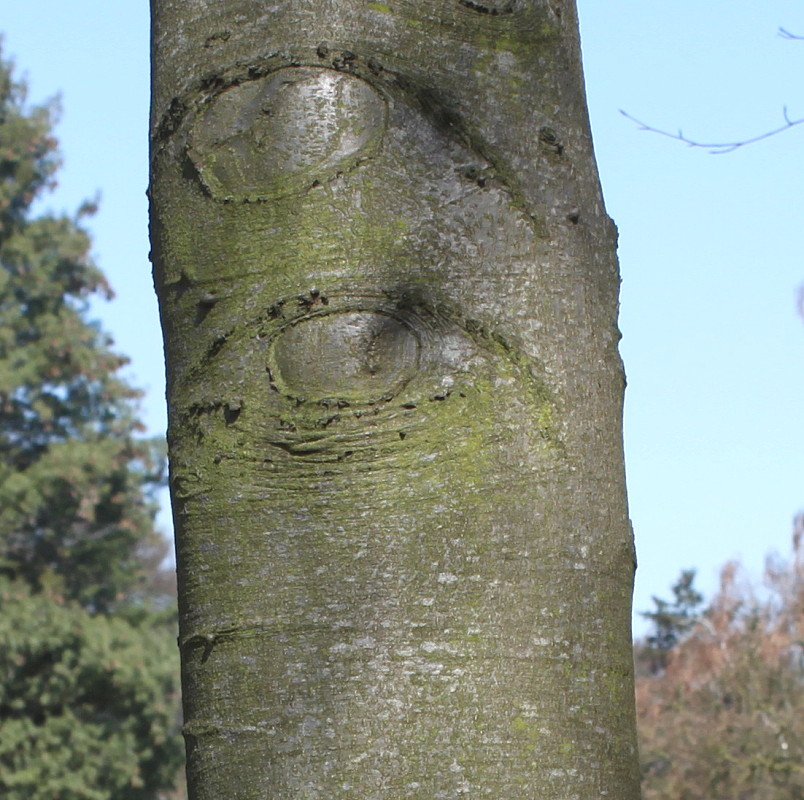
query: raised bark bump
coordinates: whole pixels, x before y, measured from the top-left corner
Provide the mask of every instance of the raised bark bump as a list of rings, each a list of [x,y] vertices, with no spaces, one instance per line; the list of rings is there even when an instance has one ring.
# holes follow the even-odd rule
[[[303,190],[350,168],[369,156],[379,143],[386,124],[386,102],[382,95],[367,82],[351,74],[323,67],[294,66],[282,68],[266,75],[229,86],[214,96],[192,121],[187,151],[201,181],[211,196],[218,200],[241,201],[267,200]]]
[[[413,329],[397,317],[374,311],[339,311],[307,317],[284,327],[274,339],[270,354],[271,371],[283,393],[311,400],[330,398],[341,401],[370,403],[397,393],[417,369],[420,343]]]

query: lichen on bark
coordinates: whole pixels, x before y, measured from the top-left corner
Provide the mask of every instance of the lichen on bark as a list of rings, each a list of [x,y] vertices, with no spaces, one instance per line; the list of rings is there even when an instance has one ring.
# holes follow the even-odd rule
[[[571,2],[279,2],[261,14],[248,2],[196,3],[205,13],[191,15],[170,0],[154,0],[153,241],[168,366],[172,496],[177,533],[188,768],[193,798],[456,798],[465,794],[496,798],[637,796],[630,669],[629,613],[633,554],[623,486],[620,420],[623,379],[616,347],[617,276],[613,227],[603,211],[586,122],[574,13]]]

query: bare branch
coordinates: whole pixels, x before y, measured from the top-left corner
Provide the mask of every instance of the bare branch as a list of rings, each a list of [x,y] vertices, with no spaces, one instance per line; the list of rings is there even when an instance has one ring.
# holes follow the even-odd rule
[[[637,119],[621,109],[620,113],[628,119],[638,125],[640,130],[658,134],[681,142],[690,147],[705,149],[712,154],[723,154],[732,152],[740,148],[766,139],[784,132],[794,127],[804,123],[804,117],[796,119],[791,119],[786,106],[783,110],[784,125],[751,138],[734,142],[718,142],[712,143],[700,142],[686,137],[680,129],[677,133],[668,132],[651,126]]]
[[[778,35],[782,38],[790,40],[804,40],[804,36],[796,35],[784,28],[780,27],[778,31]]]

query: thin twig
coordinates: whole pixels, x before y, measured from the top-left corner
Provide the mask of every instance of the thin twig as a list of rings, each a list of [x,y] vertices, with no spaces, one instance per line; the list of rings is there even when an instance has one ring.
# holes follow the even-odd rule
[[[707,143],[694,140],[686,137],[680,128],[677,133],[673,133],[652,127],[629,114],[621,109],[620,113],[628,119],[637,124],[640,130],[658,134],[681,142],[690,147],[705,149],[712,154],[723,154],[732,152],[740,148],[766,139],[784,132],[796,126],[804,123],[804,118],[791,119],[786,106],[783,109],[784,125],[751,138],[734,142]]]

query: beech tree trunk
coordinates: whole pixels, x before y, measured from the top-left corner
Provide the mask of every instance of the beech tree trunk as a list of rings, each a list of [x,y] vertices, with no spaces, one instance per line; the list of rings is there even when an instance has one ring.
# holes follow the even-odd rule
[[[633,705],[630,608],[634,559],[625,495],[621,438],[623,375],[618,355],[616,233],[602,203],[587,121],[574,1],[568,0],[153,0],[152,239],[167,358],[171,476],[180,588],[180,630],[190,793],[193,800],[382,800],[486,797],[492,800],[633,800],[638,797]]]

